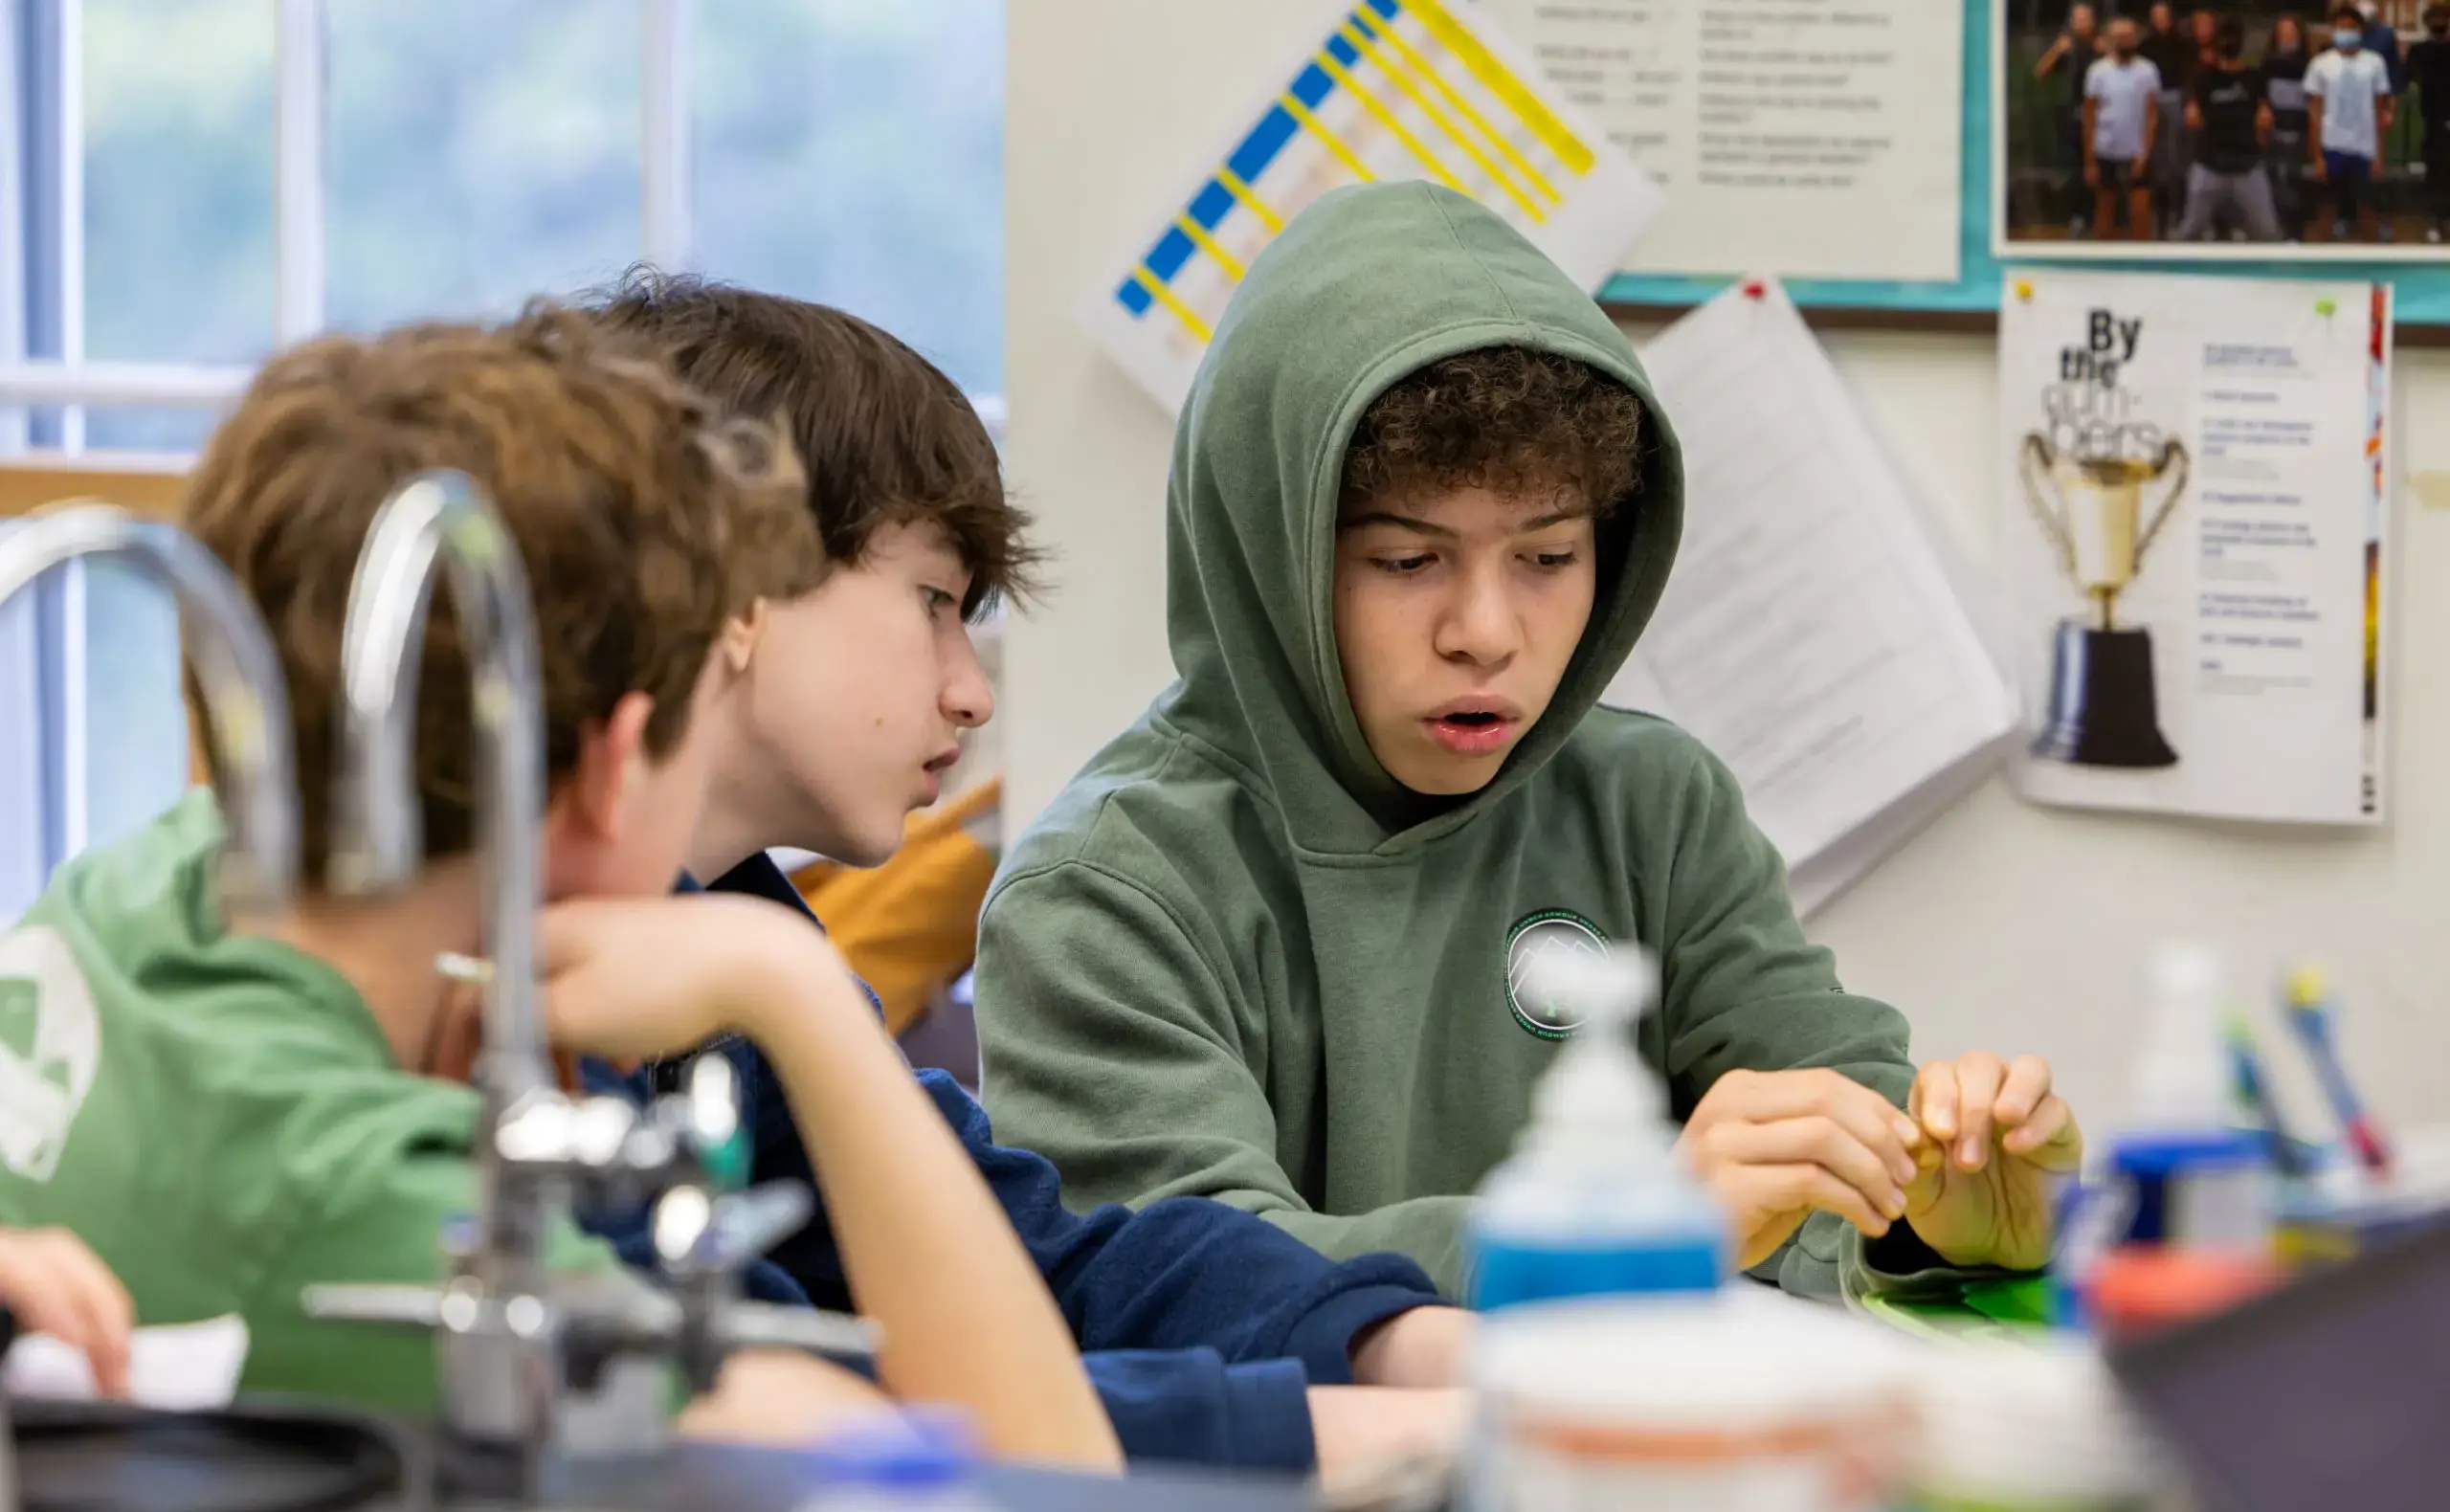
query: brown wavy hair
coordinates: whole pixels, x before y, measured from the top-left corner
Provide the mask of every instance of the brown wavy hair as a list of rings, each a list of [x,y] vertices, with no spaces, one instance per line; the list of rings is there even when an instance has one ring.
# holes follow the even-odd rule
[[[458,469],[483,488],[513,539],[530,586],[540,647],[548,778],[558,780],[574,768],[582,735],[634,690],[655,700],[644,737],[651,756],[667,756],[686,733],[694,691],[724,622],[755,598],[803,592],[822,569],[822,553],[802,504],[803,474],[788,441],[767,424],[731,418],[579,314],[540,301],[504,324],[424,323],[368,337],[324,336],[274,356],[209,443],[185,491],[183,523],[234,573],[267,617],[288,684],[298,765],[304,864],[317,875],[326,863],[341,695],[341,639],[354,564],[378,508],[398,485],[425,469]],[[445,587],[436,585],[418,684],[417,770],[429,858],[460,854],[474,844],[471,683]]]
[[[933,523],[944,529],[974,579],[962,610],[973,619],[1000,598],[1027,598],[1035,589],[1042,553],[1029,536],[1031,518],[1008,493],[994,442],[970,401],[947,375],[896,337],[838,308],[639,266],[615,286],[586,298],[585,307],[612,330],[648,345],[686,382],[735,412],[772,419],[790,435],[808,466],[807,504],[833,563],[857,565],[875,531],[894,523]]]
[[[1638,489],[1645,415],[1641,402],[1628,388],[1580,361],[1525,347],[1500,346],[1464,352],[1413,372],[1384,391],[1366,410],[1346,451],[1340,500],[1344,510],[1481,487],[1508,499],[1581,507],[1605,518]]]

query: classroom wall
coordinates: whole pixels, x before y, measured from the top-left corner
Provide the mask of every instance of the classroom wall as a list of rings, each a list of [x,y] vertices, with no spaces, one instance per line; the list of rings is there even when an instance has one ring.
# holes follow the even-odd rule
[[[2428,778],[2450,763],[2450,598],[2432,589],[2450,575],[2450,513],[2426,509],[2403,487],[2391,579],[2392,822],[2378,832],[2314,832],[2074,814],[2028,808],[1994,780],[1810,923],[1811,934],[1836,950],[1848,984],[1904,1008],[1924,1056],[1983,1046],[2048,1055],[2092,1126],[2107,1123],[2124,1093],[2141,962],[2153,940],[2180,933],[2214,941],[2258,981],[2281,951],[2308,949],[2330,959],[2345,1005],[2343,1035],[2377,1109],[2403,1123],[2450,1120],[2450,803]],[[1008,630],[1003,697],[1008,834],[1036,812],[1086,758],[1170,678],[1163,618],[1163,493],[1171,424],[1076,330],[1071,311],[1121,260],[1323,20],[1318,0],[1237,0],[1232,7],[1122,0],[1034,0],[1012,9],[1009,24],[1007,371],[1011,472],[1058,552],[1056,592]],[[1992,563],[1996,530],[1994,345],[1988,337],[1838,333],[1825,337],[1897,464],[1974,567]],[[2401,470],[2450,504],[2450,351],[2409,351],[2399,361]],[[2291,1057],[2280,1056],[2283,1099],[2306,1113],[2320,1106]]]

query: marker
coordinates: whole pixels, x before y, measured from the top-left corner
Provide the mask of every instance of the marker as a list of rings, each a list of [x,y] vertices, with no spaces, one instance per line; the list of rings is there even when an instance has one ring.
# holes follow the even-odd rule
[[[2232,1015],[2225,1027],[2237,1099],[2264,1131],[2274,1167],[2284,1176],[2304,1175],[2306,1167],[2265,1079],[2250,1029],[2242,1017]]]
[[[2337,1052],[2322,971],[2315,966],[2301,966],[2283,975],[2283,993],[2290,1022],[2305,1049],[2352,1150],[2367,1170],[2376,1176],[2388,1175],[2392,1158],[2376,1125],[2364,1108],[2347,1076]]]

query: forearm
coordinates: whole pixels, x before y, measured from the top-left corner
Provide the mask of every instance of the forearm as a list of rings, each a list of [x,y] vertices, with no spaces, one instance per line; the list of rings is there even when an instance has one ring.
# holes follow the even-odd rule
[[[1063,1320],[1031,1260],[967,1154],[861,1003],[810,1012],[804,1002],[758,1035],[786,1090],[825,1197],[852,1292],[883,1332],[879,1376],[897,1396],[959,1404],[976,1414],[989,1448],[999,1456],[1104,1469],[1119,1464],[1120,1453]]]

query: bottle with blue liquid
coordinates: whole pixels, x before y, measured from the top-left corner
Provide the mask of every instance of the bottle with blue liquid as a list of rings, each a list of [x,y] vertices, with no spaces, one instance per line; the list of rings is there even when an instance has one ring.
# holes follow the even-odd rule
[[[1647,955],[1636,949],[1554,952],[1533,963],[1517,991],[1545,1002],[1550,1021],[1580,1025],[1534,1092],[1532,1115],[1513,1155],[1490,1173],[1475,1204],[1466,1240],[1469,1299],[1481,1312],[1566,1298],[1634,1294],[1694,1294],[1716,1290],[1729,1272],[1730,1242],[1725,1212],[1677,1159],[1662,1087],[1636,1050],[1633,1028],[1656,989],[1656,972]]]

